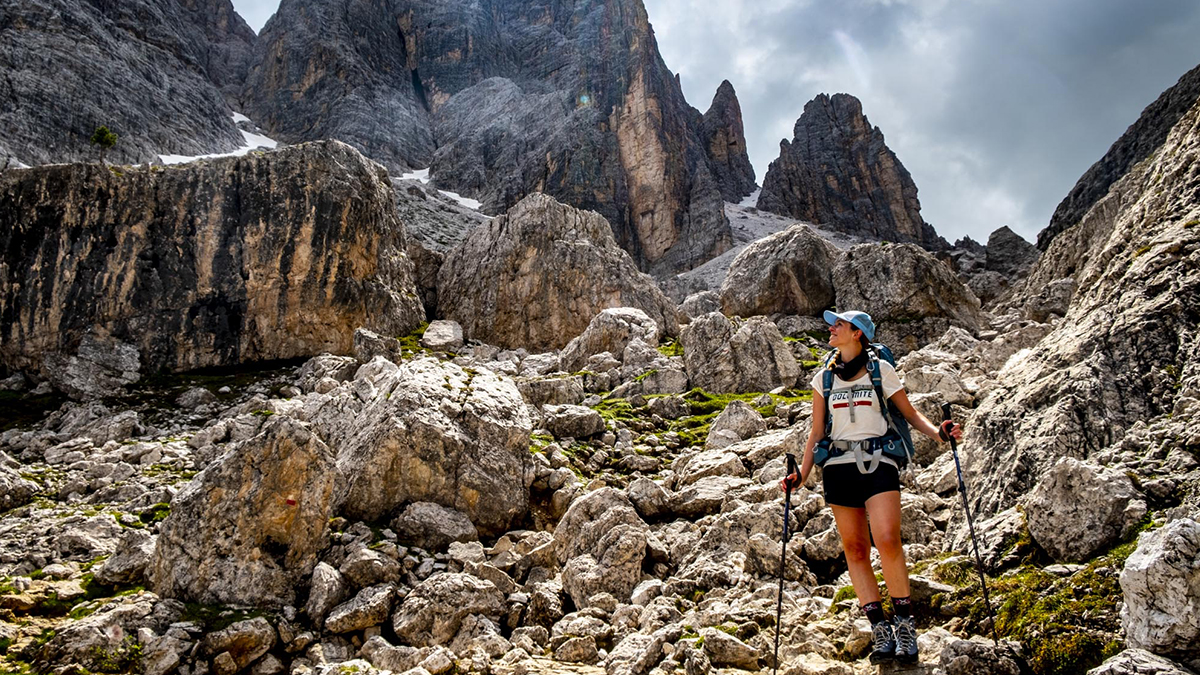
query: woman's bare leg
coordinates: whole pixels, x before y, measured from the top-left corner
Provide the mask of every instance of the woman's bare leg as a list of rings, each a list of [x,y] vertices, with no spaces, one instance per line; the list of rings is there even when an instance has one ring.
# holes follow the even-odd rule
[[[860,605],[880,601],[879,588],[870,561],[870,534],[866,509],[831,505],[842,544],[852,583]]]
[[[908,597],[910,593],[907,567],[900,534],[901,510],[900,491],[891,491],[872,496],[866,502],[866,511],[869,516],[870,530],[874,543],[880,554],[882,571],[890,596],[898,598]]]

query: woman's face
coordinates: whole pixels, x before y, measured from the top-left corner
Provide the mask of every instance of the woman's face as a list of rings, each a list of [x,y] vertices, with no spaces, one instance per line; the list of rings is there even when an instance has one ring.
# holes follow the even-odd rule
[[[829,343],[831,347],[838,348],[842,348],[851,344],[857,343],[858,339],[857,334],[859,330],[844,320],[838,319],[834,324],[830,326],[830,338]]]

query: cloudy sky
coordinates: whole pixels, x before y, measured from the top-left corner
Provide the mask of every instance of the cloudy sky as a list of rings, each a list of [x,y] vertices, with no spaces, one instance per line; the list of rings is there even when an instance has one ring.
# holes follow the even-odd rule
[[[1075,182],[1159,94],[1200,61],[1200,3],[1193,0],[842,0],[644,0],[666,64],[681,77],[688,102],[704,111],[721,81],[728,78],[735,87],[742,107],[749,151],[759,183],[807,102],[820,93],[848,92],[858,97],[869,120],[881,130],[918,185],[925,219],[951,242],[965,234],[985,243],[989,232],[1005,224],[1032,241]],[[234,0],[235,7],[257,31],[278,5],[278,0]]]

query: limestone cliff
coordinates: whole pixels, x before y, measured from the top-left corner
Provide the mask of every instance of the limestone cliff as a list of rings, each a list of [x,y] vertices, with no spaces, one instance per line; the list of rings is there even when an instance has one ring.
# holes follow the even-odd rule
[[[531,192],[544,192],[567,204],[599,212],[611,223],[616,238],[643,270],[666,274],[695,266],[729,248],[732,238],[722,207],[720,183],[700,133],[702,115],[686,103],[679,84],[663,63],[641,0],[607,0],[595,3],[401,0],[383,1],[286,0],[262,31],[243,97],[247,113],[281,141],[340,138],[392,168],[430,167],[436,185],[482,201],[487,212],[500,213]]]
[[[83,343],[134,346],[144,370],[178,370],[311,355],[325,351],[349,353],[355,329],[361,326],[392,334],[404,334],[423,318],[405,248],[406,233],[396,214],[392,189],[385,170],[342,143],[322,142],[282,150],[166,168],[112,168],[94,164],[61,165],[6,172],[0,178],[0,364],[6,370],[44,371],[48,360],[77,353]]]
[[[986,516],[1011,506],[1044,478],[1061,456],[1085,459],[1137,474],[1142,482],[1154,480],[1174,465],[1194,466],[1200,378],[1196,327],[1200,320],[1200,102],[1196,103],[1176,122],[1157,152],[1131,167],[1076,223],[1053,238],[1016,294],[1025,301],[1028,315],[1044,314],[1048,288],[1075,288],[1061,322],[1033,349],[1010,362],[1001,373],[1000,387],[985,399],[974,416],[964,452],[969,453],[976,505]],[[1178,500],[1186,490],[1162,493],[1165,500]]]
[[[1096,202],[1107,194],[1111,186],[1143,160],[1150,156],[1163,145],[1174,126],[1189,110],[1200,96],[1200,65],[1182,76],[1174,86],[1168,89],[1146,108],[1139,117],[1109,149],[1101,159],[1091,166],[1057,207],[1048,225],[1038,236],[1037,247],[1044,251],[1058,234],[1079,223]]]
[[[82,0],[0,0],[0,88],[0,128],[4,128],[3,149],[27,165],[97,159],[97,150],[88,143],[95,129],[104,124],[121,138],[106,158],[119,162],[149,162],[161,154],[195,155],[236,149],[245,142],[232,120],[226,95],[234,96],[241,88],[255,36],[227,0],[123,0],[119,2],[86,2]]]
[[[794,128],[794,140],[781,140],[780,155],[769,167],[757,205],[759,209],[831,227],[852,234],[890,241],[915,243],[930,249],[948,248],[947,244],[921,216],[916,184],[898,158],[887,146],[880,128],[871,126],[856,98],[847,94],[821,95],[807,103]]]

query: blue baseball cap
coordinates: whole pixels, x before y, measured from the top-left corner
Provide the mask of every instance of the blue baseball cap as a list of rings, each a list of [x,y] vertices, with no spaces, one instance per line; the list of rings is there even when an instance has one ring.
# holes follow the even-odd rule
[[[874,340],[876,327],[872,319],[867,313],[859,311],[846,311],[841,313],[837,313],[826,310],[823,315],[825,321],[831,326],[836,323],[837,319],[842,319],[862,331],[868,340]]]

